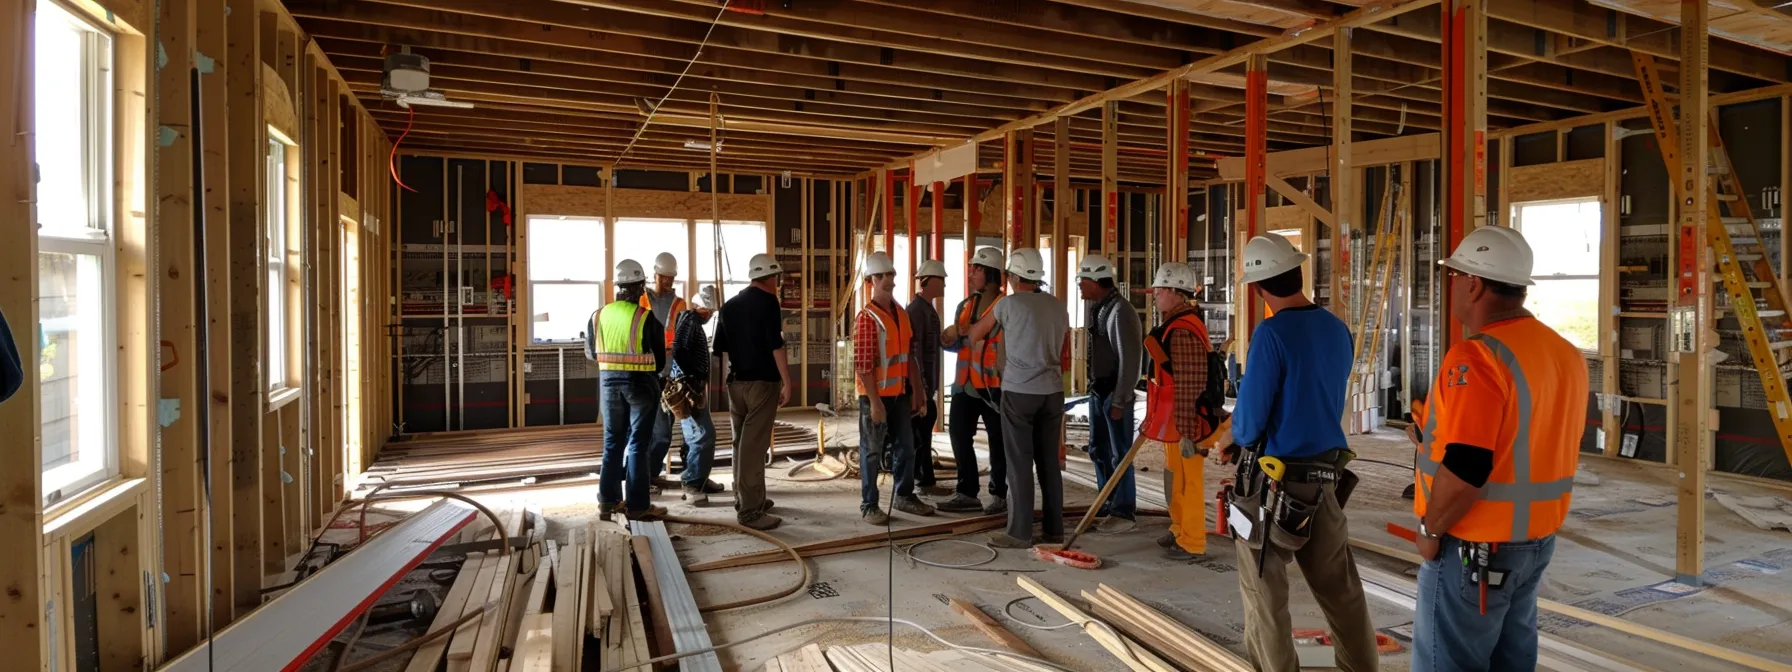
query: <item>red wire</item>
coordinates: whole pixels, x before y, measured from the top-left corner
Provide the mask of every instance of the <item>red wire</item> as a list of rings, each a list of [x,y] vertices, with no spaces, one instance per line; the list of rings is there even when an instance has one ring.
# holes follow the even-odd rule
[[[414,108],[407,106],[408,115],[406,127],[399,137],[394,143],[389,156],[389,170],[396,184],[406,190],[417,194],[417,190],[403,183],[396,166],[396,156],[400,145],[411,129],[414,122]]]

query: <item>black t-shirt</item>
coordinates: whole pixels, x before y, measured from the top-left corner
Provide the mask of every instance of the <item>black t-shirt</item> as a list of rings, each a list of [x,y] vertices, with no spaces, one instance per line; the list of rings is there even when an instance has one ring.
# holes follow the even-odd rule
[[[727,356],[730,369],[729,380],[747,382],[782,382],[781,373],[772,353],[785,347],[782,329],[782,308],[776,295],[751,285],[726,302],[719,311],[714,346],[716,353]]]

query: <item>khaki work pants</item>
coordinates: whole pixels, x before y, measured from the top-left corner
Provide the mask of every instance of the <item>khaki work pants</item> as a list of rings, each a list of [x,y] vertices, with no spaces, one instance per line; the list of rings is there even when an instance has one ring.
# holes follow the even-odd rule
[[[733,443],[732,469],[735,483],[737,516],[743,520],[754,518],[760,514],[766,495],[764,473],[767,457],[771,446],[775,419],[782,387],[780,382],[744,381],[728,383],[730,417],[732,421]]]
[[[1299,551],[1291,552],[1265,544],[1268,553],[1261,578],[1258,574],[1258,553],[1241,540],[1235,540],[1246,624],[1245,643],[1247,658],[1255,669],[1277,672],[1297,672],[1299,668],[1292,637],[1287,566],[1291,554],[1299,565],[1303,576],[1322,611],[1333,639],[1336,664],[1344,672],[1371,672],[1379,668],[1376,640],[1360,578],[1349,545],[1347,522],[1332,485],[1289,484],[1289,495],[1309,502],[1316,494],[1319,501],[1314,514],[1311,537]]]

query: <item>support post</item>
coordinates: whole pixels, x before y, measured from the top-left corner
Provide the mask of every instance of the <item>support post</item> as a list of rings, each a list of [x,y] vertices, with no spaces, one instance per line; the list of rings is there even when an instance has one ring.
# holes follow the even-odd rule
[[[922,193],[914,163],[911,160],[904,193],[905,222],[904,227],[907,238],[907,273],[904,279],[907,286],[907,297],[911,302],[915,296],[914,278],[918,265],[919,203]],[[892,249],[892,259],[895,254]],[[898,283],[899,288],[904,283]]]
[[[1465,234],[1485,224],[1486,214],[1486,28],[1486,0],[1446,0],[1439,5],[1442,9],[1442,49],[1444,137],[1441,166],[1446,180],[1443,237],[1439,255],[1450,255]],[[1438,308],[1445,319],[1444,345],[1446,351],[1464,337],[1462,323],[1452,315],[1448,305],[1448,283],[1446,279],[1439,294]]]
[[[976,249],[977,229],[979,222],[979,200],[977,196],[977,174],[973,172],[961,178],[963,194],[964,218],[962,225],[964,246],[964,261],[961,270],[966,294],[963,298],[968,298],[973,290],[969,280],[970,258]],[[941,317],[948,317],[943,311]]]
[[[1075,208],[1076,192],[1071,186],[1070,165],[1070,117],[1060,116],[1054,120],[1053,214],[1051,227],[1052,267],[1051,287],[1060,305],[1067,308],[1070,294],[1068,263],[1068,237],[1069,221]],[[1060,428],[1058,444],[1058,465],[1061,470],[1066,466],[1067,454],[1064,423],[1059,423]]]
[[[1163,251],[1160,263],[1186,262],[1188,258],[1187,240],[1188,236],[1189,210],[1188,200],[1189,134],[1191,112],[1187,81],[1179,78],[1171,82],[1167,89],[1167,113],[1171,115],[1167,122],[1168,173],[1165,193],[1168,200],[1164,233],[1160,239]]]
[[[1620,177],[1622,143],[1616,138],[1617,122],[1609,121],[1604,124],[1604,180],[1601,205],[1602,218],[1599,305],[1606,308],[1599,311],[1600,354],[1602,375],[1599,381],[1601,400],[1601,423],[1604,441],[1600,448],[1605,456],[1615,456],[1621,447],[1620,417],[1615,411],[1613,402],[1619,390],[1619,371],[1620,365],[1616,309],[1619,304],[1619,275],[1616,268],[1620,262],[1620,219],[1619,210],[1621,182]]]
[[[1006,211],[1007,225],[1006,245],[1009,252],[1022,247],[1031,247],[1037,244],[1025,242],[1032,238],[1036,241],[1036,235],[1030,236],[1032,230],[1030,214],[1033,175],[1031,146],[1032,136],[1031,128],[1008,133],[1006,138],[1004,168],[1004,187],[1008,195]]]
[[[943,260],[943,246],[945,211],[945,183],[941,181],[936,181],[931,184],[931,217],[930,250],[928,258],[934,260]],[[968,209],[971,202],[967,199],[965,203]]]
[[[1336,316],[1350,322],[1349,295],[1345,283],[1350,238],[1355,229],[1356,216],[1360,209],[1352,157],[1353,139],[1353,51],[1354,29],[1343,28],[1336,31],[1333,43],[1333,89],[1335,98],[1332,113],[1333,136],[1332,141],[1333,164],[1330,168],[1330,195],[1335,225],[1330,227],[1330,252],[1329,275],[1330,307]]]
[[[883,249],[887,253],[893,253],[894,249],[895,215],[895,187],[896,183],[894,172],[886,168],[880,170],[880,177],[882,185],[882,195],[883,215],[882,219],[884,243]]]
[[[1254,298],[1248,285],[1243,279],[1243,251],[1249,239],[1264,232],[1266,215],[1267,121],[1268,104],[1267,91],[1267,56],[1253,55],[1246,60],[1245,178],[1241,208],[1244,212],[1244,222],[1237,235],[1235,268],[1237,287],[1234,314],[1238,327],[1234,333],[1239,352],[1248,352],[1250,336],[1262,318],[1264,310],[1262,302]]]
[[[1102,138],[1101,153],[1102,228],[1100,249],[1113,263],[1118,264],[1124,261],[1118,246],[1119,224],[1119,195],[1117,181],[1118,159],[1118,103],[1114,101],[1103,102],[1101,121]],[[1126,281],[1126,276],[1121,276],[1121,281]]]
[[[1671,443],[1679,476],[1676,581],[1689,585],[1700,585],[1703,567],[1706,469],[1712,446],[1712,415],[1709,378],[1710,326],[1712,322],[1710,263],[1705,237],[1709,206],[1708,71],[1708,5],[1702,1],[1682,2],[1678,140],[1678,170],[1672,174],[1677,188],[1676,211],[1677,273],[1670,316],[1671,358],[1675,360],[1669,380]]]

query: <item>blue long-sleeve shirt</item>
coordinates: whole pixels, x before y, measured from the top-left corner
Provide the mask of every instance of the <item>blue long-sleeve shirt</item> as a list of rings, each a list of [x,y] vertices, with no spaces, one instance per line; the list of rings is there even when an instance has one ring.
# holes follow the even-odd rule
[[[1232,421],[1233,440],[1240,446],[1264,443],[1264,455],[1285,458],[1312,457],[1330,449],[1346,447],[1346,440],[1340,423],[1353,359],[1352,342],[1347,326],[1331,313],[1316,306],[1284,310],[1263,321],[1253,333]]]

